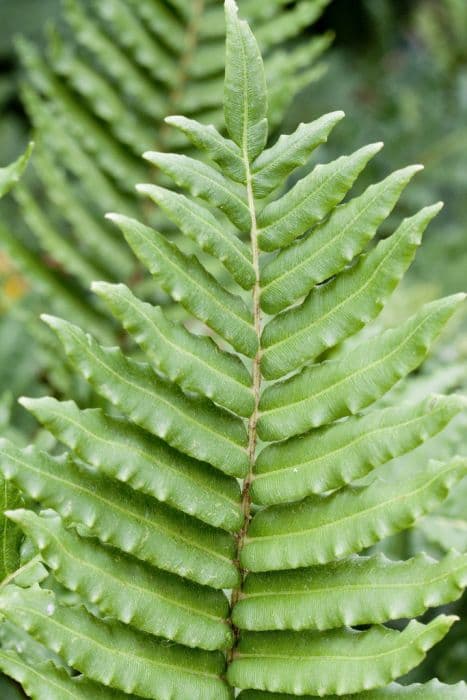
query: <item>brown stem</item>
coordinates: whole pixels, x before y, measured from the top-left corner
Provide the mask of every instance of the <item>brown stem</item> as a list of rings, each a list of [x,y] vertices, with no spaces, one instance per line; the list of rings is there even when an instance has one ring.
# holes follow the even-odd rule
[[[249,471],[243,483],[242,498],[243,526],[237,534],[236,560],[242,579],[240,586],[232,591],[231,602],[231,612],[239,599],[247,572],[241,567],[240,560],[241,554],[248,531],[251,519],[251,495],[250,491],[253,478],[257,443],[257,425],[259,414],[259,405],[261,385],[261,371],[260,367],[261,357],[260,338],[261,334],[260,283],[258,232],[256,210],[252,182],[252,178],[248,155],[245,148],[244,156],[246,175],[248,203],[251,216],[251,230],[250,234],[252,254],[252,260],[255,273],[255,284],[253,290],[253,315],[254,325],[258,341],[258,351],[253,361],[252,374],[252,385],[254,397],[254,409],[248,424],[248,445]],[[235,642],[229,654],[228,663],[232,661],[239,635],[237,627],[233,626]]]

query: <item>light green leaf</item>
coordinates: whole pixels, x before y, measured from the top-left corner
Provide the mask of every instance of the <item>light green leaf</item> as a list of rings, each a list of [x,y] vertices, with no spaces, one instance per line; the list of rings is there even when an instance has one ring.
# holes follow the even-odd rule
[[[221,589],[237,585],[239,576],[238,571],[232,561],[234,550],[233,538],[220,530],[216,530],[109,479],[98,475],[66,458],[54,458],[33,448],[22,451],[3,441],[0,453],[0,471],[29,497],[58,512],[67,524],[78,526],[81,533],[99,538],[102,543],[112,545],[154,566],[190,579],[198,583]]]
[[[144,158],[157,167],[163,172],[174,180],[178,186],[187,189],[194,196],[206,201],[224,213],[240,231],[250,231],[251,218],[243,188],[238,184],[227,179],[216,169],[206,164],[183,155],[151,152],[144,153]]]
[[[267,112],[267,93],[263,62],[256,40],[247,23],[238,19],[238,9],[234,0],[225,0],[227,37],[226,42],[226,62],[224,104],[225,125],[231,137],[243,151],[245,159],[251,162],[261,153],[266,143],[268,133]]]
[[[178,129],[187,136],[196,148],[200,149],[206,152],[213,161],[218,164],[222,172],[226,174],[235,181],[243,184],[245,180],[245,168],[240,148],[232,141],[223,137],[213,125],[208,125],[202,124],[198,121],[181,116],[170,116],[165,119],[166,123]],[[212,53],[212,46],[207,47],[211,59]],[[222,63],[224,59],[222,46]]]
[[[270,251],[287,246],[330,213],[335,206],[344,198],[369,160],[381,150],[383,144],[377,143],[362,148],[349,156],[344,156],[328,164],[316,166],[312,172],[301,180],[286,194],[278,200],[267,205],[258,217],[259,237],[261,250]]]
[[[229,477],[201,462],[191,459],[169,447],[162,441],[124,420],[109,416],[99,409],[88,409],[81,412],[73,401],[60,402],[52,398],[45,397],[37,399],[20,399],[21,404],[34,415],[57,439],[72,449],[77,456],[103,474],[128,484],[133,488],[216,527],[235,532],[241,525],[240,489],[235,479]]]
[[[255,354],[258,342],[254,329],[251,313],[239,297],[227,291],[210,275],[196,258],[186,256],[172,243],[166,240],[160,233],[133,220],[119,215],[108,215],[121,229],[137,256],[156,278],[164,289],[176,302],[180,303],[195,316],[208,325],[239,351],[251,357]]]
[[[277,504],[298,500],[314,493],[325,493],[361,478],[378,466],[410,451],[443,429],[453,418],[467,407],[465,399],[458,397],[431,396],[418,404],[402,404],[395,407],[371,412],[359,417],[352,417],[282,443],[266,447],[258,456],[252,488],[252,498],[256,504]]]
[[[248,464],[246,449],[246,431],[241,421],[204,399],[198,399],[186,396],[174,385],[159,379],[149,366],[130,360],[117,348],[103,348],[90,336],[77,327],[63,320],[48,316],[43,319],[56,332],[72,362],[99,393],[124,412],[130,420],[190,456],[209,463],[223,471],[235,476],[242,476],[246,471]]]
[[[463,682],[454,685],[442,684],[436,679],[426,684],[416,684],[405,686],[394,683],[379,689],[350,695],[340,696],[327,696],[332,700],[368,700],[466,700],[467,696],[467,685]],[[244,691],[238,696],[238,700],[294,700],[295,695],[272,694],[260,691]],[[303,696],[303,700],[311,700],[310,696]]]
[[[433,510],[446,499],[450,491],[467,473],[467,459],[458,457],[445,464],[432,460],[427,464],[421,460],[408,471],[403,459],[391,466],[380,467],[364,485],[346,487],[327,496],[312,496],[297,503],[269,507],[257,513],[251,524],[241,558],[244,568],[256,572],[282,570],[327,563],[359,551],[374,544],[389,535],[409,527],[422,515]]]
[[[169,321],[161,308],[142,302],[124,285],[111,285],[100,282],[93,285],[93,289],[104,301],[112,313],[139,344],[156,371],[161,373],[188,392],[195,392],[212,400],[240,416],[249,417],[253,411],[254,401],[249,373],[236,356],[222,352],[210,338],[192,334],[181,324],[176,324]]]
[[[175,193],[170,190],[153,185],[139,185],[136,190],[147,195],[158,205],[186,236],[195,241],[201,249],[219,260],[241,286],[246,289],[250,289],[256,280],[249,248],[232,232],[222,223],[215,218],[206,207],[202,207],[196,202],[183,195]]]
[[[261,416],[258,425],[259,436],[264,440],[278,440],[302,433],[311,428],[325,424],[342,417],[357,413],[383,395],[399,380],[418,367],[426,356],[430,346],[464,299],[465,294],[458,294],[426,305],[410,319],[398,328],[389,330],[346,353],[339,359],[314,365],[288,380],[266,389],[260,403]]]
[[[403,190],[415,174],[420,170],[420,166],[412,166],[401,171],[397,171],[377,185],[370,186],[362,195],[335,209],[327,220],[312,230],[310,234],[297,244],[285,249],[264,268],[261,275],[262,285],[261,306],[269,314],[277,313],[296,302],[318,284],[323,282],[341,271],[360,253],[376,234],[379,226],[388,216],[396,204]]]
[[[292,134],[281,136],[274,145],[260,154],[253,164],[253,188],[255,196],[259,198],[264,198],[278,187],[282,185],[288,176],[299,166],[305,165],[312,152],[320,145],[326,142],[330,133],[335,126],[344,116],[344,112],[338,111],[326,115],[308,124],[300,124]]]
[[[427,608],[440,606],[457,599],[467,583],[467,556],[452,552],[440,562],[428,557],[423,553],[408,561],[394,562],[381,555],[372,557],[356,557],[335,562],[329,565],[291,571],[249,575],[246,580],[241,599],[234,609],[233,622],[239,628],[252,631],[313,629],[324,630],[346,626],[351,627],[416,617],[424,613]]]
[[[300,632],[245,633],[241,640],[235,659],[228,672],[228,680],[237,687],[289,693],[296,695],[310,694],[319,696],[333,694],[355,693],[385,685],[406,673],[421,662],[430,648],[446,635],[456,618],[440,616],[426,626],[412,620],[403,632],[380,627],[373,627],[363,633],[352,630],[337,630],[324,633]]]
[[[6,651],[0,650],[0,669],[21,684],[28,696],[36,700],[138,700],[136,696],[127,694],[101,685],[89,680],[82,675],[73,677],[63,668],[58,668],[51,662],[45,662],[33,664],[27,663],[20,654],[11,650]],[[5,700],[9,700],[8,695]]]
[[[93,539],[79,537],[71,531],[66,530],[57,516],[39,517],[30,510],[9,511],[8,516],[13,522],[18,524],[38,549],[43,562],[50,568],[58,581],[67,588],[77,593],[90,604],[96,605],[102,615],[107,615],[142,631],[176,641],[187,646],[211,650],[228,648],[232,642],[232,632],[227,621],[229,610],[228,601],[222,592],[199,586],[141,563],[108,547],[104,548]]]
[[[166,641],[137,632],[119,622],[103,621],[90,615],[85,609],[58,606],[52,593],[38,589],[24,590],[8,586],[0,595],[0,609],[6,617],[26,630],[50,649],[58,651],[69,665],[82,672],[90,679],[120,690],[153,699],[155,686],[161,698],[167,699],[175,693],[180,700],[230,700],[231,693],[220,677],[224,666],[224,658],[220,653],[208,652],[173,645],[168,645]]]
[[[268,378],[277,378],[297,369],[317,358],[321,353],[342,341],[378,315],[387,299],[394,290],[413,260],[425,229],[433,217],[439,210],[439,205],[425,209],[404,221],[392,236],[382,241],[366,256],[361,256],[358,262],[328,283],[313,289],[301,305],[275,317],[266,326],[262,335],[262,344],[265,349],[262,359],[262,373]],[[328,264],[329,259],[323,257],[324,266]],[[309,240],[314,240],[314,233]]]

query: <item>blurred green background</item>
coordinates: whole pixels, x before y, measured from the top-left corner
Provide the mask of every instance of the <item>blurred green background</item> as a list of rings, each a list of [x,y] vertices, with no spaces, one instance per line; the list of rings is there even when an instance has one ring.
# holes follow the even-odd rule
[[[348,118],[339,126],[329,144],[318,152],[321,160],[331,159],[371,141],[385,141],[385,149],[367,170],[360,186],[408,164],[419,162],[427,166],[403,198],[399,216],[438,200],[445,201],[445,208],[430,230],[405,285],[385,316],[392,325],[409,314],[411,305],[445,294],[467,289],[467,0],[333,0],[317,26],[318,31],[333,29],[337,37],[327,56],[327,75],[297,97],[287,120],[290,129],[299,121],[309,121],[323,113],[344,108]],[[9,259],[0,253],[0,430],[16,432],[18,441],[31,428],[24,414],[15,407],[15,397],[22,393],[40,393],[43,381],[40,344],[28,335],[18,311],[20,302],[27,296],[28,286]],[[0,0],[0,166],[12,161],[23,150],[29,135],[29,124],[17,93],[21,72],[14,48],[14,35],[22,33],[42,42],[46,24],[59,16],[60,0]],[[465,316],[443,341],[430,362],[415,380],[438,391],[451,390],[466,391],[467,323]],[[447,683],[467,678],[467,623],[458,625],[448,639],[432,653],[426,663],[411,680],[437,676]],[[422,527],[406,538],[390,543],[398,553],[409,556],[419,548],[428,548],[435,554],[450,544]],[[463,494],[436,517],[467,526],[467,488]],[[0,210],[1,219],[13,232],[22,225],[9,198]],[[0,678],[0,699],[9,700],[21,697],[12,686],[3,686]],[[461,527],[456,545],[467,549],[467,531]],[[465,597],[454,609],[467,619],[467,601]],[[467,443],[467,432],[460,431],[460,440]],[[457,373],[445,377],[449,368],[457,369]]]

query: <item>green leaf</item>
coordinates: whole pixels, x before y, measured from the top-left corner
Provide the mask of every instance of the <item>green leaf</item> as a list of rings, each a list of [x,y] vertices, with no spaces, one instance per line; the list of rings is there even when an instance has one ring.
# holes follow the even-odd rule
[[[183,155],[151,152],[144,153],[144,158],[174,180],[178,186],[187,189],[194,196],[206,201],[226,215],[241,232],[250,230],[251,217],[245,195],[241,186],[229,180],[216,169],[206,164]]]
[[[0,583],[16,571],[20,565],[20,547],[23,537],[20,529],[9,521],[5,515],[5,511],[19,507],[22,503],[21,494],[6,480],[0,477],[0,531],[1,535],[0,564]]]
[[[186,236],[195,241],[203,251],[207,252],[220,261],[238,283],[245,289],[249,289],[254,285],[255,275],[251,259],[251,253],[247,246],[232,232],[212,215],[209,210],[183,195],[175,193],[170,190],[153,185],[139,185],[137,191],[146,194],[158,205]]]
[[[0,453],[0,471],[29,497],[57,511],[67,524],[78,526],[82,535],[98,537],[102,543],[112,545],[154,566],[190,579],[198,583],[221,589],[237,585],[239,576],[238,571],[232,561],[234,540],[226,533],[203,524],[135,491],[63,458],[54,458],[33,448],[22,451],[3,441]]]
[[[418,525],[418,529],[426,537],[429,542],[438,546],[445,550],[449,550],[450,548],[454,548],[458,551],[467,552],[467,519],[459,517],[451,517],[440,514],[425,517]]]
[[[389,535],[411,526],[417,518],[433,510],[446,499],[450,491],[467,473],[467,459],[458,457],[445,464],[432,460],[427,464],[420,460],[408,471],[403,459],[390,466],[379,467],[366,484],[346,487],[327,496],[312,496],[297,503],[269,507],[257,513],[251,524],[241,558],[244,568],[256,572],[282,570],[326,563],[369,547]]]
[[[122,0],[107,0],[104,4],[96,3],[94,9],[102,18],[108,32],[113,34],[139,65],[146,71],[153,75],[156,80],[160,80],[169,85],[173,85],[175,80],[175,64],[170,54],[156,38],[152,36],[143,23],[134,14],[128,4]]]
[[[58,668],[51,662],[44,662],[36,664],[28,664],[19,653],[11,650],[6,651],[0,650],[0,669],[21,684],[28,696],[36,700],[137,700],[136,696],[127,694],[101,685],[89,680],[82,675],[73,677],[64,668]],[[9,700],[8,694],[4,700]]]
[[[88,613],[84,608],[60,607],[51,592],[38,589],[24,590],[9,586],[0,593],[0,609],[7,618],[25,629],[34,637],[53,650],[57,650],[69,665],[85,674],[90,679],[119,690],[153,699],[155,686],[161,698],[168,698],[175,693],[180,700],[230,700],[231,693],[220,677],[224,666],[224,658],[220,653],[208,652],[177,646],[133,630],[120,622],[102,621]]]
[[[467,582],[467,556],[452,552],[439,563],[422,553],[410,561],[394,562],[381,555],[370,557],[355,557],[334,562],[330,565],[277,573],[251,574],[247,577],[241,599],[233,611],[233,623],[241,629],[255,631],[280,630],[322,630],[378,623],[420,616],[428,607],[438,607],[459,598]]]
[[[266,206],[258,217],[259,235],[259,243],[262,250],[270,251],[287,246],[330,213],[335,206],[342,200],[351,188],[358,176],[372,157],[381,150],[382,144],[378,143],[364,147],[349,156],[344,156],[328,164],[316,166],[312,172],[301,180],[284,196]]]
[[[362,477],[380,465],[412,450],[440,431],[460,412],[466,409],[466,401],[460,397],[432,396],[417,404],[400,405],[396,407],[370,412],[362,416],[349,418],[279,444],[266,447],[258,456],[252,488],[252,497],[255,503],[269,505],[298,500],[313,493],[322,493],[339,488]]]
[[[423,556],[398,563],[364,551],[438,508],[452,490],[460,500],[467,459],[455,456],[463,437],[465,399],[426,395],[462,389],[461,367],[440,376],[423,372],[402,391],[395,384],[420,365],[463,295],[432,303],[395,328],[382,333],[386,318],[371,326],[413,259],[422,232],[440,205],[422,210],[373,247],[372,243],[418,166],[402,169],[353,196],[354,183],[381,146],[377,143],[312,169],[309,157],[344,115],[336,111],[266,146],[269,127],[275,128],[294,92],[323,73],[319,58],[331,40],[330,33],[303,43],[295,40],[320,14],[329,0],[241,0],[266,53],[264,66],[252,31],[238,17],[235,1],[227,0],[227,61],[225,87],[222,83],[224,15],[220,0],[109,0],[83,5],[67,0],[68,29],[52,32],[45,57],[29,43],[20,43],[29,85],[22,92],[41,146],[35,170],[39,209],[31,197],[18,195],[34,236],[22,244],[0,228],[12,256],[36,277],[48,298],[53,290],[53,311],[79,325],[46,316],[71,361],[91,384],[95,410],[54,399],[21,401],[51,431],[36,443],[49,446],[50,453],[0,442],[0,474],[20,490],[31,509],[5,512],[24,532],[23,567],[5,579],[0,595],[0,665],[38,699],[126,697],[166,700],[231,700],[238,697],[317,697],[450,697],[441,685],[405,688],[391,683],[423,660],[426,650],[446,634],[454,618],[437,618],[427,626],[403,620],[457,599],[467,581],[467,555],[448,554],[440,563]],[[153,201],[133,201],[133,185],[147,173],[137,154],[149,148],[145,158],[157,166],[156,184],[136,186]],[[156,280],[140,270],[130,251],[123,255],[124,237]],[[438,529],[438,538],[419,538],[442,547],[454,531]],[[110,209],[124,236],[100,217]],[[95,278],[98,301],[81,287]],[[458,518],[448,502],[436,517]],[[44,252],[62,268],[43,268]],[[69,381],[55,381],[55,389],[62,396]],[[463,653],[459,640],[447,664]],[[102,314],[107,306],[124,329]],[[161,122],[167,112],[190,115]],[[96,341],[78,325],[90,326]]]
[[[305,239],[283,251],[266,266],[261,275],[262,285],[261,306],[268,314],[275,314],[293,304],[310,291],[312,287],[330,278],[342,270],[360,253],[376,234],[379,226],[387,218],[397,202],[403,190],[419,170],[421,166],[412,166],[401,171],[397,171],[377,185],[370,186],[362,195],[335,209],[327,220],[315,228]]]
[[[141,224],[137,221],[118,215],[108,215],[121,229],[137,256],[156,278],[164,289],[176,302],[180,303],[195,316],[208,325],[234,346],[238,351],[251,357],[255,354],[258,342],[253,325],[251,313],[239,297],[225,290],[217,280],[209,274],[196,258],[184,255],[173,243],[169,242],[158,232]]]
[[[237,182],[243,183],[245,180],[245,169],[241,149],[232,141],[223,137],[213,125],[208,125],[202,124],[198,121],[181,116],[172,116],[165,119],[166,123],[178,129],[188,137],[195,147],[204,151],[209,155],[210,159],[216,163],[224,173]],[[212,50],[210,45],[208,49],[211,54]]]
[[[72,242],[67,241],[59,231],[52,226],[50,221],[45,217],[41,208],[36,202],[33,194],[23,184],[15,193],[15,197],[22,208],[24,219],[34,233],[44,249],[59,263],[67,267],[72,274],[88,287],[96,277],[101,275],[101,270],[81,256]]]
[[[430,648],[446,635],[456,618],[440,616],[426,626],[412,620],[403,632],[380,627],[373,627],[366,631],[338,630],[325,633],[300,632],[245,633],[241,639],[235,659],[228,672],[228,679],[236,687],[249,688],[300,695],[308,694],[320,695],[355,693],[384,685],[406,673],[421,662]]]
[[[18,182],[27,166],[35,144],[31,141],[25,153],[18,158],[15,162],[6,167],[0,168],[0,197],[2,197],[9,192],[12,187]]]
[[[342,700],[394,700],[394,698],[401,700],[465,700],[467,697],[467,685],[463,682],[453,685],[442,684],[437,680],[433,680],[426,684],[416,684],[407,686],[403,686],[395,683],[379,689],[350,695],[340,696],[327,696],[332,700],[337,700],[338,697]],[[244,691],[238,696],[238,700],[294,700],[295,695],[272,694],[259,691]],[[303,700],[311,700],[309,697],[303,696]]]
[[[123,411],[130,420],[188,455],[207,462],[231,475],[242,476],[246,471],[248,464],[246,449],[246,433],[242,423],[231,415],[222,411],[207,401],[186,396],[175,386],[158,378],[148,366],[128,359],[118,348],[103,348],[90,336],[68,322],[52,317],[43,317],[48,325],[56,332],[72,362],[99,393]]]
[[[231,137],[243,151],[247,160],[252,161],[261,153],[266,143],[268,133],[267,112],[267,93],[263,62],[256,40],[247,23],[238,19],[238,9],[234,0],[225,0],[227,37],[226,42],[226,62],[224,104],[225,125]]]
[[[270,379],[280,377],[316,359],[321,353],[342,341],[378,315],[386,301],[397,285],[412,262],[426,227],[439,210],[439,205],[425,209],[404,221],[393,235],[382,241],[366,256],[361,256],[356,264],[346,269],[333,280],[313,289],[301,305],[275,317],[266,326],[262,335],[262,344],[265,349],[261,365],[264,376]],[[331,258],[322,256],[321,267],[328,267]],[[308,240],[316,240],[320,237],[315,232]]]
[[[93,289],[104,301],[112,313],[139,344],[156,371],[161,373],[188,392],[195,392],[212,400],[240,416],[249,417],[253,411],[254,401],[249,374],[245,367],[236,356],[222,352],[210,338],[195,335],[186,330],[182,324],[176,324],[169,321],[161,308],[140,301],[123,285],[111,285],[100,282],[93,285]]]
[[[278,440],[302,433],[313,427],[317,427],[342,417],[357,413],[382,396],[399,380],[418,367],[426,356],[429,348],[465,297],[463,293],[425,305],[419,312],[398,328],[389,330],[348,352],[340,359],[314,365],[288,380],[270,387],[264,392],[260,404],[261,416],[258,425],[259,436],[264,440]]]
[[[73,401],[60,402],[52,398],[45,397],[37,399],[22,398],[20,402],[28,410],[60,441],[72,449],[77,456],[100,472],[173,507],[198,518],[211,525],[233,531],[239,528],[242,522],[239,486],[235,480],[201,462],[191,459],[167,446],[164,442],[124,420],[109,416],[99,409],[88,409],[81,412]]]
[[[9,511],[8,516],[14,523],[18,524],[38,549],[43,562],[50,568],[58,581],[67,588],[80,594],[81,598],[96,606],[102,615],[108,615],[137,629],[151,634],[173,640],[190,647],[197,647],[208,650],[225,649],[232,644],[232,632],[227,621],[229,610],[228,601],[222,592],[199,586],[136,561],[109,548],[104,548],[94,540],[80,537],[63,527],[57,516],[39,517],[30,510]]]
[[[105,71],[110,76],[117,82],[122,93],[137,103],[139,108],[149,116],[153,118],[160,118],[164,116],[166,108],[164,96],[149,77],[137,67],[124,50],[112,40],[90,14],[85,6],[76,0],[64,0],[65,16],[67,22],[74,32],[78,45],[84,47]]]
[[[281,136],[274,145],[261,153],[253,164],[253,190],[256,197],[261,198],[265,197],[278,187],[282,185],[287,177],[298,167],[305,165],[312,152],[320,145],[326,142],[331,131],[344,116],[344,112],[338,111],[324,116],[308,124],[300,124],[292,134]]]
[[[73,228],[73,235],[75,239],[82,237],[83,243],[89,247],[89,251],[79,251],[81,257],[87,260],[89,255],[100,269],[108,273],[110,279],[116,276],[125,278],[135,272],[136,260],[124,242],[116,239],[112,228],[104,220],[87,210],[74,191],[73,187],[65,175],[60,169],[60,163],[64,161],[55,157],[43,148],[36,156],[34,160],[35,171],[46,188],[50,199],[70,223]],[[78,258],[78,252],[75,245],[74,253]],[[48,217],[46,225],[51,225]],[[52,257],[55,251],[50,250]]]

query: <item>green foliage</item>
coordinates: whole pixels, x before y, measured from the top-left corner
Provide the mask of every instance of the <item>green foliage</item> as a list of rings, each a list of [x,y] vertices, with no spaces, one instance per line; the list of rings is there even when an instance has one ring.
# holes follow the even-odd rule
[[[464,290],[467,250],[462,223],[467,215],[465,192],[465,173],[467,166],[467,95],[467,24],[465,3],[461,0],[422,0],[410,3],[391,0],[363,0],[356,5],[362,6],[363,21],[359,21],[354,10],[344,2],[334,7],[335,21],[341,19],[340,46],[331,53],[327,77],[301,96],[297,107],[303,115],[320,113],[334,107],[336,93],[340,95],[340,104],[345,111],[355,117],[344,124],[328,147],[329,158],[340,154],[349,142],[361,139],[382,138],[388,148],[370,167],[368,180],[377,178],[398,166],[402,159],[426,164],[426,170],[404,197],[403,206],[409,211],[428,201],[444,200],[446,206],[436,228],[431,229],[412,269],[412,279],[437,287],[438,293],[450,293]],[[381,233],[385,234],[390,230],[386,225]]]
[[[162,226],[164,234],[175,231],[147,202],[135,201],[130,195],[136,183],[148,180],[147,168],[138,160],[141,152],[156,147],[162,151],[186,151],[190,141],[183,132],[193,128],[194,118],[223,126],[222,113],[224,50],[224,27],[222,2],[201,0],[195,2],[114,0],[82,2],[63,0],[63,21],[49,31],[45,51],[23,37],[17,43],[24,70],[23,101],[36,133],[37,146],[33,175],[15,194],[24,223],[14,231],[0,230],[1,243],[30,282],[35,295],[41,295],[43,307],[75,321],[84,298],[88,320],[82,323],[104,341],[115,338],[113,326],[100,312],[100,306],[88,292],[91,280],[124,281],[139,288],[144,297],[164,301],[166,297],[153,283],[141,286],[143,272],[135,258],[102,215],[112,209]],[[258,33],[265,54],[268,78],[271,88],[269,120],[276,128],[297,91],[321,72],[318,60],[331,41],[329,34],[304,43],[300,36],[318,19],[329,0],[306,0],[285,11],[283,2],[264,3],[259,0],[243,0],[244,9]],[[253,275],[245,248],[227,232],[220,238],[219,227],[206,211],[203,215],[213,229],[209,237],[204,219],[192,237],[206,239],[202,248],[224,260],[227,267],[253,283]],[[171,191],[165,191],[166,206],[174,210],[176,226],[183,217],[183,205]],[[181,112],[189,115],[177,131],[165,124],[164,117]],[[198,131],[203,141],[225,143],[215,128]],[[221,160],[232,158],[229,147]]]
[[[280,697],[467,697],[465,684],[451,688],[434,683],[405,689],[393,682],[419,665],[432,647],[446,636],[457,617],[440,614],[425,622],[412,619],[459,598],[467,582],[466,554],[449,553],[438,560],[423,555],[397,562],[364,551],[438,508],[467,474],[467,458],[452,453],[443,437],[461,416],[466,401],[428,392],[404,402],[401,380],[417,369],[465,296],[460,294],[430,303],[393,329],[371,326],[408,267],[425,228],[440,206],[430,207],[405,220],[385,242],[373,248],[370,242],[419,167],[403,169],[356,197],[350,190],[381,144],[375,144],[313,169],[288,190],[281,187],[343,116],[336,112],[267,147],[268,110],[262,59],[249,25],[238,18],[235,1],[226,0],[227,58],[224,105],[227,133],[180,119],[170,120],[212,159],[200,162],[193,155],[151,151],[146,157],[181,188],[175,197],[170,186],[143,187],[180,224],[180,235],[170,242],[162,232],[124,213],[110,215],[135,254],[184,314],[176,321],[154,304],[142,301],[123,284],[97,283],[93,289],[141,347],[145,362],[129,358],[120,348],[108,347],[67,320],[45,315],[70,361],[107,403],[104,409],[80,409],[75,403],[46,399],[21,401],[66,448],[60,456],[35,446],[22,449],[3,439],[0,449],[0,473],[37,506],[6,511],[6,516],[25,533],[38,554],[0,590],[0,612],[8,622],[0,669],[21,682],[31,697],[144,698],[159,700],[232,700],[237,689],[245,700]],[[170,80],[170,65],[148,39],[117,0],[98,6],[112,26],[129,29],[121,42],[162,80]],[[288,340],[295,331],[302,333],[301,353],[282,353],[266,365],[266,350]],[[104,135],[95,142],[101,165],[115,157]],[[225,271],[209,268],[208,255],[224,257]],[[306,3],[281,24],[281,39]],[[273,21],[258,33],[267,42],[275,34]],[[32,575],[39,561],[49,570],[48,579]],[[208,31],[216,35],[217,4]],[[194,258],[183,249],[182,239],[189,239]],[[181,13],[193,4],[179,0],[176,6]],[[261,295],[273,279],[275,294]]]

